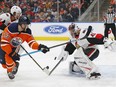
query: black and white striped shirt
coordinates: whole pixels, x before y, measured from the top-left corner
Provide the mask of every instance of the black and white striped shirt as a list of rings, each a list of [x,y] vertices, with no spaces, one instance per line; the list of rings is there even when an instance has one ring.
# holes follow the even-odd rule
[[[107,12],[105,16],[105,23],[112,24],[110,23],[115,23],[115,19],[116,15],[115,12]]]

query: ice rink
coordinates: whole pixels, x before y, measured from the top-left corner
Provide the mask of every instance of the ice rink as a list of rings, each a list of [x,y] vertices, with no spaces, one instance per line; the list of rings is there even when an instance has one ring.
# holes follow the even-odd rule
[[[0,87],[116,87],[116,53],[110,51],[106,49],[105,50],[103,46],[99,46],[100,52],[100,54],[98,58],[93,61],[98,67],[100,72],[102,76],[101,79],[97,80],[89,80],[82,76],[74,75],[70,74],[69,71],[69,62],[72,61],[73,61],[73,55],[69,56],[67,60],[63,62],[61,62],[59,66],[55,69],[53,73],[49,76],[39,68],[36,64],[28,55],[21,57],[20,63],[19,70],[14,80],[10,80],[7,75],[6,72],[7,71],[0,66]],[[47,66],[51,67],[48,69],[50,70],[55,66],[58,61],[53,59],[58,56],[61,51],[61,47],[63,46],[58,46],[60,47],[53,48],[49,50],[51,51],[45,54],[41,53],[43,52],[38,52],[30,55],[41,65],[42,68]],[[44,44],[50,47],[64,42],[62,41],[37,41]],[[28,46],[25,42],[23,45],[28,52],[32,52],[33,50],[30,48]],[[22,53],[25,54],[25,52]]]

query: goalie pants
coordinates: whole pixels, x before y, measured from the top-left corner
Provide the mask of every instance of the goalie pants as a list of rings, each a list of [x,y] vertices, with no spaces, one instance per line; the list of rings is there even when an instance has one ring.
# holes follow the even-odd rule
[[[88,49],[83,49],[83,51],[88,57],[91,61],[92,61],[99,56],[99,50],[95,48],[86,48]],[[66,47],[65,46],[65,51],[68,51],[70,56],[72,53],[73,55],[73,53],[76,49],[76,48],[72,43],[68,43]]]

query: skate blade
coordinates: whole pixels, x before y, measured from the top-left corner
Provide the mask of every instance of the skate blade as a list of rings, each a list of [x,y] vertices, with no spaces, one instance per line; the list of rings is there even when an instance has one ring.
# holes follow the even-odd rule
[[[48,76],[50,72],[47,68],[44,68],[43,70]]]
[[[101,76],[96,76],[98,77],[95,76],[91,76],[93,77],[88,77],[89,80],[97,80],[101,78]]]

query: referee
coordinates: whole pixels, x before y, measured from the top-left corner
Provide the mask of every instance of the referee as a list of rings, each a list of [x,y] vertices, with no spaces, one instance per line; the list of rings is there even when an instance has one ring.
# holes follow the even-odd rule
[[[105,38],[108,38],[108,31],[111,29],[114,36],[115,41],[116,39],[116,31],[115,27],[116,29],[115,24],[116,14],[115,13],[112,6],[109,6],[108,11],[105,15],[104,18],[105,23],[104,24],[105,28],[104,35]]]

